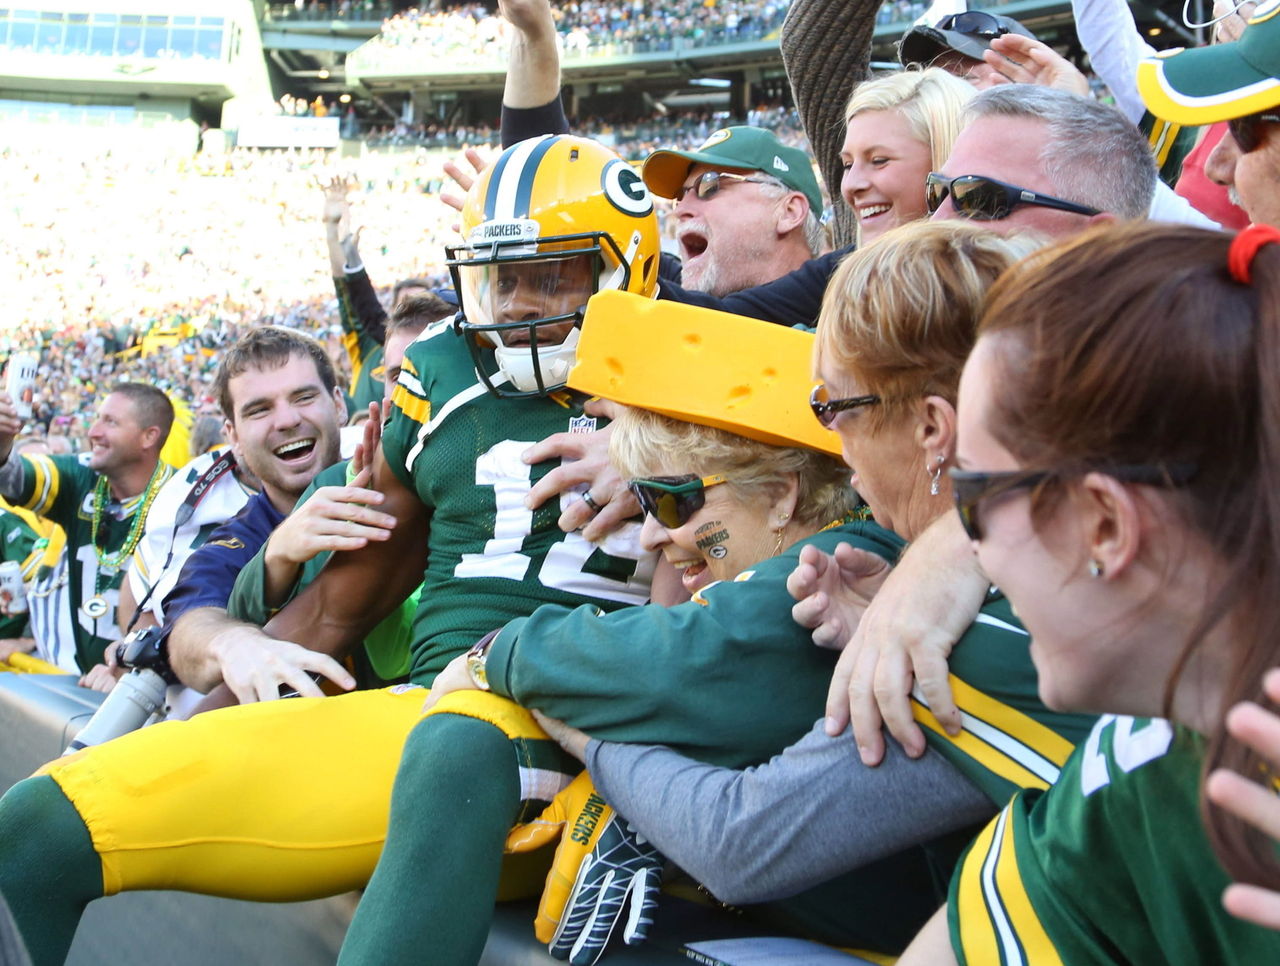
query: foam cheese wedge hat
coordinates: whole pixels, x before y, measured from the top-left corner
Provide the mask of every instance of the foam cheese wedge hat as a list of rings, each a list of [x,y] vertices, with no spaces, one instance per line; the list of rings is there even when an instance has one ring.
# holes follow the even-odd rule
[[[838,435],[820,425],[809,407],[814,333],[708,309],[616,291],[602,291],[589,299],[578,346],[577,361],[568,378],[568,386],[575,390],[779,446],[802,446],[839,457],[841,452]]]

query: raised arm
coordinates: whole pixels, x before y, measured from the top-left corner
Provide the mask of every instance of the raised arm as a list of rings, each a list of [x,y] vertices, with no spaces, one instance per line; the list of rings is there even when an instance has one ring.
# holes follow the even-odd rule
[[[14,439],[20,432],[24,424],[7,393],[0,392],[0,496],[11,502],[17,501],[22,495],[23,483],[23,464],[21,459],[10,459]]]
[[[845,107],[853,87],[869,77],[871,42],[880,0],[793,0],[781,30],[780,48],[801,121],[834,208],[833,232],[835,248],[851,245],[856,238],[856,222],[848,206],[841,201],[840,186],[843,168],[840,152],[845,133]]]
[[[548,0],[499,0],[499,12],[515,27],[508,58],[508,67],[502,104],[501,139],[504,148],[527,138],[543,134],[567,133],[569,129],[560,98],[561,79],[558,40]]]

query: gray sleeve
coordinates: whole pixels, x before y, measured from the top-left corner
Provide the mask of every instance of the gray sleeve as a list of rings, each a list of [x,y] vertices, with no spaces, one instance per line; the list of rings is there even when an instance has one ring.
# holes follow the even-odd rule
[[[24,463],[23,459],[11,453],[9,457],[0,467],[0,496],[11,503],[16,503],[21,497],[24,484]]]
[[[891,741],[882,765],[868,769],[859,761],[851,729],[834,739],[825,735],[821,719],[805,737],[765,764],[742,771],[714,767],[686,758],[664,747],[591,741],[586,762],[600,794],[658,847],[661,852],[701,882],[721,901],[736,904],[760,902],[787,896],[878,859],[992,816],[997,807],[936,751],[912,761]]]

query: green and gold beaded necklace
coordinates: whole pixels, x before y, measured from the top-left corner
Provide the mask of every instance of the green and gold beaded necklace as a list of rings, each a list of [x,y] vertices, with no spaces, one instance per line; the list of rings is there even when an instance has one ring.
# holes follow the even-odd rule
[[[94,580],[94,596],[83,603],[82,608],[85,615],[95,622],[110,613],[110,606],[103,594],[105,584],[109,582],[128,560],[139,542],[150,506],[167,476],[164,461],[157,461],[155,469],[142,495],[133,517],[127,537],[119,550],[109,554],[99,545],[99,531],[108,500],[109,484],[106,476],[99,476],[94,492],[91,531],[91,541],[98,564]]]

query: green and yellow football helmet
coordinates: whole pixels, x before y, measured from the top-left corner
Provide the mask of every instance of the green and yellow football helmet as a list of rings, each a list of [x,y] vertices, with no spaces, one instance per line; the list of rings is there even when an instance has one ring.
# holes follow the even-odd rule
[[[637,171],[607,147],[591,140],[565,134],[528,139],[509,148],[475,181],[462,210],[463,245],[447,248],[448,263],[460,304],[456,325],[468,344],[480,378],[494,395],[516,397],[543,395],[563,387],[575,357],[579,327],[588,297],[600,290],[619,290],[652,297],[656,294],[660,244],[654,202]]]

